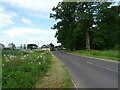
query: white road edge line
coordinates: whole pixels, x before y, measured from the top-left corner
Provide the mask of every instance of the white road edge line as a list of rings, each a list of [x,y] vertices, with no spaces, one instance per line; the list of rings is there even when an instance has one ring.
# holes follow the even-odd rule
[[[98,67],[106,69],[117,73],[120,73],[120,72],[113,70],[107,67],[105,67],[98,65],[94,64],[90,62],[85,62],[87,63]]]
[[[77,87],[74,81],[73,82],[73,78],[72,81],[74,85],[75,88],[77,88]]]
[[[69,73],[71,74],[71,73],[64,63],[60,60],[61,64],[67,69]],[[77,86],[71,76],[70,74],[71,79],[72,82],[75,88],[77,88]],[[52,54],[55,58],[59,60],[56,56]]]

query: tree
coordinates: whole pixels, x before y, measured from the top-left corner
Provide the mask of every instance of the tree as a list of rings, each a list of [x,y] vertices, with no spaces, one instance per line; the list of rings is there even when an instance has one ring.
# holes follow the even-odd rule
[[[26,45],[25,43],[23,48],[26,49]]]
[[[55,36],[56,38],[57,36],[58,42],[59,42],[67,48],[67,49],[72,50],[74,49],[73,36],[72,32],[73,34],[73,30],[75,23],[74,24],[75,20],[75,17],[74,17],[71,15],[75,12],[76,8],[76,4],[77,4],[76,2],[72,3],[68,2],[61,2],[63,3],[59,2],[56,8],[55,6],[53,9],[53,11],[57,12],[55,14],[51,14],[50,17],[55,19],[59,19],[62,21],[60,21],[56,24],[54,25],[52,29],[57,29],[58,31]]]
[[[87,40],[82,40],[86,42],[84,45],[84,42],[82,42],[84,46],[86,43],[86,49],[89,50],[90,50],[91,45],[89,44],[93,41],[91,41],[92,36],[91,38],[92,31],[96,30],[94,29],[95,27],[93,26],[96,26],[98,21],[97,18],[100,10],[102,10],[108,7],[111,3],[109,2],[104,3],[102,2],[84,2],[82,3],[83,2],[79,3],[80,7],[79,5],[78,8],[76,12],[75,11],[75,15],[77,18],[77,23],[76,27],[75,32],[78,31],[80,32],[74,34],[79,34],[75,36],[78,36],[74,38],[77,38],[78,37],[79,39],[80,35],[83,35],[81,39],[84,38]]]
[[[37,49],[38,46],[35,44],[28,44],[27,47],[27,49],[32,49],[30,50],[34,49]]]
[[[120,31],[119,32],[120,24],[120,18],[119,13],[120,13],[119,9],[120,7],[118,6],[113,6],[110,8],[106,8],[99,11],[99,13],[98,20],[99,18],[97,25],[98,25],[96,29],[97,30],[92,31],[92,48],[99,49],[111,49],[119,43],[120,43],[119,41],[119,37]]]
[[[9,42],[8,47],[13,50],[17,48],[16,47],[14,43],[10,43]]]
[[[51,51],[55,50],[54,49],[54,46],[51,42],[49,45]]]
[[[115,39],[117,37],[117,33],[120,33],[118,30],[120,25],[117,25],[118,21],[120,20],[118,16],[120,14],[117,12],[119,6],[109,7],[112,3],[110,2],[76,2],[72,3],[68,2],[62,2],[57,4],[57,6],[53,8],[54,14],[50,14],[50,17],[55,19],[56,21],[58,18],[59,22],[58,23],[54,25],[52,29],[56,29],[58,30],[55,36],[60,43],[66,48],[70,50],[83,49],[91,50],[89,49],[91,48],[96,49],[100,49],[111,48],[115,45],[116,45],[118,38],[117,40]],[[111,22],[115,22],[116,23],[111,23]],[[111,42],[108,41],[112,40],[111,41]],[[112,38],[113,36],[114,38]]]

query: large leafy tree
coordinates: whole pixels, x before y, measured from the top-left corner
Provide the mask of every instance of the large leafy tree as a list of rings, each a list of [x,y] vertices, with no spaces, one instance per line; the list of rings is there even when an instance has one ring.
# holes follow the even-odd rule
[[[34,49],[37,49],[39,47],[35,44],[28,44],[27,47],[27,49],[32,49],[30,50]]]
[[[59,20],[59,22],[53,26],[53,29],[57,29],[56,38],[57,36],[58,42],[59,42],[65,47],[70,50],[81,49],[85,49],[90,50],[90,47],[94,49],[100,49],[111,48],[115,45],[117,44],[117,40],[114,38],[117,38],[117,33],[119,33],[118,29],[120,28],[119,26],[117,26],[119,20],[120,20],[118,16],[120,14],[117,12],[119,6],[108,7],[112,4],[109,2],[76,2],[72,3],[68,2],[61,2],[63,3],[58,3],[58,5],[52,9],[56,12],[55,13],[50,15],[50,17],[56,19],[54,20]],[[112,42],[109,42],[110,41]]]
[[[76,2],[72,3],[68,2],[61,2],[63,3],[58,3],[57,7],[54,7],[53,10],[54,12],[55,10],[55,14],[52,14],[49,16],[57,20],[58,19],[60,19],[60,21],[52,27],[54,28],[52,29],[56,29],[59,31],[57,32],[55,37],[57,37],[58,41],[59,42],[63,45],[65,45],[63,46],[71,50],[75,49],[74,48],[73,35],[73,30],[75,26],[75,17],[72,16],[72,13],[73,15],[76,9],[76,4],[77,4]]]
[[[120,14],[119,10],[119,6],[114,6],[110,8],[106,8],[99,11],[98,21],[99,19],[99,21],[97,25],[98,25],[96,29],[97,30],[92,31],[92,48],[99,49],[111,49],[116,45],[120,43],[119,41],[118,34],[120,34],[119,27],[120,29],[120,25],[119,21],[120,23],[120,19],[119,12]]]

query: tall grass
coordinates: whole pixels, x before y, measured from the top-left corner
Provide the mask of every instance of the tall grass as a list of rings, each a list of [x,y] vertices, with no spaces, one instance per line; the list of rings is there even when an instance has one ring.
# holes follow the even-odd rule
[[[3,71],[2,82],[2,88],[34,88],[37,82],[37,81],[39,78],[44,76],[50,67],[51,63],[51,56],[50,52],[46,51],[45,52],[35,51],[3,51],[3,55],[2,59],[3,61],[2,68],[3,66],[2,73]]]
[[[95,57],[108,59],[119,60],[119,58],[118,51],[116,50],[89,50],[91,51],[85,50],[80,50],[78,51],[64,51],[67,52],[77,54],[90,56],[94,56]]]

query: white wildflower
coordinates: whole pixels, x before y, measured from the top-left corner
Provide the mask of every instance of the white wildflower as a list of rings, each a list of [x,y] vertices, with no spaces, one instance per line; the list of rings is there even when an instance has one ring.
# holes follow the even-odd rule
[[[25,58],[26,58],[26,55],[22,56]]]
[[[6,60],[6,62],[9,62],[9,60]]]
[[[37,63],[40,65],[41,63],[42,62]]]
[[[21,60],[22,58],[22,60],[26,58],[22,57]]]

